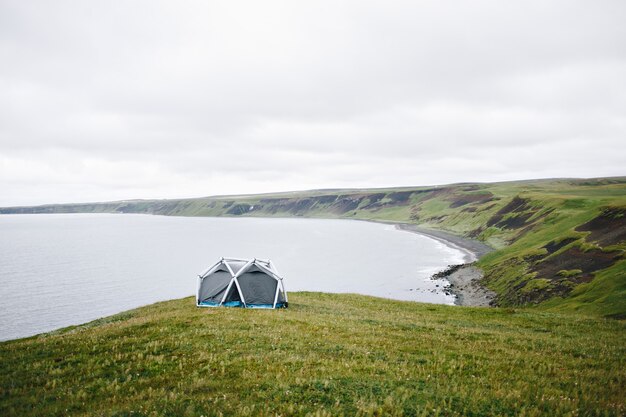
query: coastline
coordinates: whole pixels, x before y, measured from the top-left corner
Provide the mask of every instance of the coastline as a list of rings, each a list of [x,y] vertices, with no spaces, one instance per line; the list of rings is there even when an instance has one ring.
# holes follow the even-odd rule
[[[479,241],[455,235],[446,231],[427,229],[416,224],[377,220],[355,219],[343,219],[339,218],[336,220],[349,220],[366,221],[393,226],[398,230],[418,234],[437,241],[446,246],[460,251],[463,256],[462,264],[452,270],[448,268],[434,274],[430,279],[440,279],[446,282],[438,287],[444,291],[454,295],[454,304],[462,306],[492,306],[496,294],[480,284],[484,275],[481,270],[472,264],[488,253],[494,251],[494,249]],[[151,215],[170,217],[162,214],[146,214]],[[226,216],[205,216],[208,217],[223,218]],[[186,216],[171,216],[175,217],[188,217]],[[281,217],[268,217],[272,219]],[[288,218],[299,218],[297,217],[284,217]]]
[[[475,240],[454,235],[448,232],[423,228],[417,225],[405,223],[394,223],[397,229],[426,236],[439,241],[464,253],[464,264],[450,266],[446,269],[433,275],[433,278],[448,280],[449,286],[445,288],[455,295],[455,305],[466,306],[492,306],[496,293],[481,285],[480,281],[484,275],[482,271],[472,264],[486,254],[495,250],[489,246]]]
[[[448,232],[437,230],[427,229],[414,224],[404,223],[396,223],[395,225],[398,229],[424,235],[436,239],[449,246],[453,247],[462,251],[466,254],[464,259],[466,263],[475,262],[488,253],[489,253],[495,250],[487,245],[479,241],[458,236]]]

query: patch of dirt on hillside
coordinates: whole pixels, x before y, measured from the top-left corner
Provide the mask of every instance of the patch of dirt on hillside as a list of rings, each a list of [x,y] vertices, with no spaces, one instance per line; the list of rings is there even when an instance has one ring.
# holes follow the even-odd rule
[[[537,254],[525,257],[524,261],[529,264],[528,272],[536,272],[535,279],[549,279],[547,286],[526,290],[528,281],[521,282],[514,288],[515,296],[520,303],[537,303],[556,296],[566,296],[579,284],[592,281],[596,273],[612,266],[625,256],[624,251],[620,250],[607,251],[600,248],[593,248],[589,250],[584,250],[577,246],[569,247],[567,246],[582,239],[574,237],[568,237],[562,240],[553,240],[543,246],[547,254]],[[584,240],[604,246],[609,246],[622,243],[626,240],[626,208],[622,207],[618,208],[606,208],[600,215],[588,222],[579,226],[575,230],[581,232],[590,232]],[[534,219],[530,227],[536,224],[538,219],[547,215],[552,211],[548,210]],[[520,210],[524,205],[517,203],[515,210]]]
[[[456,208],[464,205],[471,204],[482,204],[493,200],[493,194],[490,192],[486,192],[482,193],[471,194],[453,195],[446,200],[451,201],[450,208]]]
[[[525,224],[521,225],[521,230],[514,236],[508,241],[511,243],[519,239],[538,225],[539,221],[540,220],[546,217],[554,211],[554,209],[550,208],[538,216],[534,217],[534,218],[531,222],[525,221]],[[537,211],[530,212],[531,217],[537,213]],[[510,227],[508,228],[515,229],[520,227]],[[517,217],[521,217],[521,215]]]
[[[360,204],[364,197],[360,196],[349,196],[345,195],[343,196],[339,196],[337,200],[330,206],[331,210],[339,214],[343,214],[349,211],[355,210]]]
[[[528,205],[529,200],[520,198],[519,196],[515,196],[510,202],[495,213],[487,222],[488,227],[495,226],[502,221],[504,216],[510,213],[522,212],[530,208]]]
[[[309,198],[297,200],[286,206],[287,210],[295,214],[307,211],[313,207],[316,203],[315,199]]]
[[[510,202],[495,213],[487,222],[488,227],[494,226],[499,228],[512,230],[521,229],[518,233],[509,240],[509,242],[515,241],[534,228],[540,220],[547,216],[555,210],[553,208],[545,209],[533,207],[529,204],[530,200],[521,198],[516,195]],[[543,213],[536,215],[542,211],[543,209]]]
[[[386,197],[390,199],[392,199],[391,200],[393,204],[404,203],[408,201],[410,197],[413,193],[413,191],[405,191],[403,192],[396,192],[388,193]]]
[[[508,217],[502,220],[494,225],[503,229],[518,229],[528,225],[528,220],[536,213],[532,212],[528,212],[526,213],[520,214],[513,216]]]
[[[367,204],[361,208],[365,209],[370,209],[378,207],[382,206],[381,205],[380,200],[381,200],[387,195],[384,193],[378,193],[374,194],[371,194],[367,196],[368,200],[369,200],[368,204]]]
[[[291,200],[286,198],[267,198],[259,200],[259,201],[267,212],[273,214],[277,213],[279,211],[283,210],[285,204],[286,204]]]
[[[588,222],[579,226],[574,230],[584,232],[591,232],[586,238],[587,241],[597,242],[600,246],[608,246],[626,242],[626,207],[611,207],[604,210],[600,215]]]
[[[530,264],[538,262],[544,259],[547,256],[544,254],[530,254],[532,255],[527,255],[522,258],[524,261]]]
[[[547,250],[548,254],[552,254],[571,243],[577,240],[577,238],[566,238],[557,243],[556,241],[552,241],[542,247]]]
[[[539,303],[541,302],[557,296],[564,297],[574,289],[567,279],[563,279],[559,281],[553,281],[551,286],[549,288],[544,288],[534,289],[527,292],[522,291],[522,288],[526,286],[528,282],[525,281],[515,286],[517,303],[522,304],[535,303]]]
[[[226,213],[232,215],[241,215],[249,212],[252,206],[249,204],[244,203],[240,204],[232,205]]]
[[[530,270],[538,273],[536,278],[557,279],[561,279],[562,275],[558,275],[559,271],[582,270],[580,274],[570,277],[573,282],[581,282],[588,281],[592,278],[591,273],[611,266],[619,260],[622,256],[622,252],[604,252],[598,249],[584,251],[577,247],[573,247],[553,257],[548,258],[532,266]]]

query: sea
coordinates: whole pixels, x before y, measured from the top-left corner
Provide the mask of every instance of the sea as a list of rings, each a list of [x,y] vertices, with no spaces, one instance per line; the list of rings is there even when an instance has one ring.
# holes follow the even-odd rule
[[[453,305],[455,297],[444,290],[445,281],[430,279],[433,274],[451,264],[462,263],[466,253],[433,238],[397,229],[392,225],[360,221],[292,218],[233,218],[181,217],[127,214],[32,214],[28,215],[0,215],[0,340],[21,338],[89,321],[159,301],[195,295],[199,274],[222,257],[271,259],[282,276],[287,291],[315,291],[339,293],[355,293],[393,299]],[[195,308],[193,300],[188,308]]]

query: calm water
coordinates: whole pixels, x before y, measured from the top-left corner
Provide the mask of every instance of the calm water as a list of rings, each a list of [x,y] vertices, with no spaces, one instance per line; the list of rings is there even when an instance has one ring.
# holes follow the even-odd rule
[[[0,340],[22,337],[84,322],[157,301],[194,295],[197,275],[222,256],[270,258],[284,277],[287,291],[306,290],[332,292],[351,292],[397,299],[452,304],[454,299],[440,291],[442,283],[429,280],[430,275],[449,264],[462,262],[463,253],[427,237],[397,230],[393,226],[344,220],[224,218],[190,218],[123,214],[61,214],[57,215],[0,215]]]

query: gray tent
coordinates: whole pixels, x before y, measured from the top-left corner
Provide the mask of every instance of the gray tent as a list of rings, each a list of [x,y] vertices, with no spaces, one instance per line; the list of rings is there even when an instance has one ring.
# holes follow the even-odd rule
[[[221,258],[218,262],[199,275],[197,296],[196,301],[198,307],[210,307],[223,306],[257,308],[282,308],[288,305],[287,296],[282,279],[271,261],[255,259],[249,260],[230,258]]]

